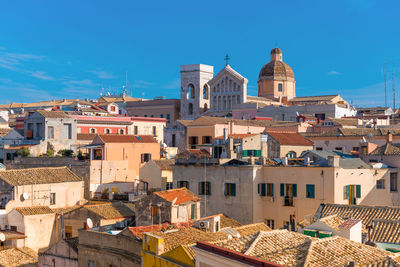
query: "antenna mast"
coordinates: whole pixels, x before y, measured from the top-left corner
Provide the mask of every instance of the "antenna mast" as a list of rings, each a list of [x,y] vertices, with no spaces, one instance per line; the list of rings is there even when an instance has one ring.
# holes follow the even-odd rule
[[[395,104],[395,78],[394,67],[394,63],[393,66],[393,72],[392,76],[393,82],[392,81],[393,85],[393,109],[394,111],[396,107]]]

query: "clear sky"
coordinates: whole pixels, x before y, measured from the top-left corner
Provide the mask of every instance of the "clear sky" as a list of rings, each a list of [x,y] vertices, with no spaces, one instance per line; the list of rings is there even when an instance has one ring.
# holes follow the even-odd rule
[[[112,92],[120,91],[127,72],[129,87],[133,92],[133,96],[149,98],[164,96],[168,98],[179,98],[180,78],[179,65],[200,63],[213,65],[216,73],[224,67],[224,58],[227,53],[231,56],[230,65],[249,80],[248,95],[257,95],[257,79],[261,67],[269,61],[269,52],[275,45],[283,49],[283,58],[295,71],[297,96],[329,94],[340,94],[356,106],[384,105],[383,67],[385,60],[387,71],[388,103],[392,104],[392,70],[394,65],[397,85],[400,91],[400,2],[363,0],[303,1],[276,0],[272,1],[214,1],[88,1],[52,1],[14,1],[0,1],[0,103],[23,102],[67,98],[98,98],[102,87]],[[400,92],[395,97],[400,100]]]

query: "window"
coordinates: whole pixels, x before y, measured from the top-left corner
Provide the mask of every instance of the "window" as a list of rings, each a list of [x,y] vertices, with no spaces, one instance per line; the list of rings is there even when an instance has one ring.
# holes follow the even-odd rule
[[[212,143],[211,139],[212,141],[212,137],[210,136],[203,136],[202,139],[203,144],[211,144]]]
[[[179,181],[177,182],[177,186],[178,188],[187,187],[185,188],[189,189],[189,182],[187,181]]]
[[[390,176],[390,191],[392,192],[396,192],[398,191],[397,186],[397,173],[391,173]]]
[[[90,260],[88,260],[88,267],[95,267],[95,262]]]
[[[106,134],[110,134],[111,132],[111,130],[107,128],[108,129],[104,129],[104,133]]]
[[[166,115],[167,123],[170,123],[170,114],[168,114]]]
[[[115,106],[111,106],[110,109],[110,111],[115,112],[116,111],[116,107]]]
[[[164,118],[164,115],[162,114],[160,114],[160,118]]]
[[[191,103],[189,103],[188,107],[188,111],[189,115],[192,115],[193,113],[193,104]]]
[[[306,184],[306,198],[315,198],[315,185],[313,184]]]
[[[384,183],[384,179],[380,179],[378,180],[377,180],[376,184],[376,188],[379,189],[384,189],[385,188]]]
[[[288,152],[286,155],[286,157],[291,158],[296,158],[297,154],[296,152],[292,151]]]
[[[353,147],[352,150],[355,151],[359,151],[359,147]]]
[[[261,156],[261,150],[243,150],[243,157],[256,156],[258,157]]]
[[[203,99],[209,99],[209,93],[208,86],[206,85],[204,85],[203,90]]]
[[[266,222],[267,226],[272,229],[274,229],[274,224],[275,224],[273,219],[267,219]]]
[[[138,135],[138,126],[134,126],[134,135]]]
[[[54,139],[54,127],[52,126],[48,126],[48,139]]]
[[[149,153],[143,153],[145,154],[141,154],[141,163],[147,162],[151,160],[151,154]]]
[[[225,183],[224,191],[224,195],[227,196],[236,196],[236,184],[234,183]]]
[[[166,190],[173,189],[173,183],[171,182],[167,182],[166,185]]]
[[[321,147],[316,147],[317,152],[318,151],[322,151],[324,149]]]
[[[196,146],[198,143],[198,137],[196,136],[189,136],[189,144],[191,149],[197,148],[196,147]]]
[[[211,190],[210,186],[211,186],[210,182],[199,182],[199,186],[198,191],[199,189],[199,195],[210,195]]]
[[[153,136],[156,137],[157,135],[157,131],[156,126],[153,126],[152,129]]]
[[[124,134],[125,132],[125,130],[124,129],[120,129],[119,132],[119,134]]]
[[[283,85],[284,84],[280,83],[278,85],[278,92],[283,92]]]
[[[342,151],[342,147],[335,147],[335,150],[340,151]]]
[[[50,205],[55,205],[56,203],[56,193],[50,193]]]
[[[348,199],[349,201],[349,205],[356,205],[357,203],[357,198],[361,198],[361,185],[348,185],[344,186],[344,192],[343,190],[344,195],[344,199]]]
[[[64,124],[64,125],[66,132],[66,136],[68,139],[72,139],[72,125],[70,124]]]
[[[90,133],[96,133],[96,129],[94,128],[90,128]]]
[[[297,197],[297,184],[287,184],[281,183],[280,186],[280,196],[284,196],[284,200],[283,205],[286,206],[293,206],[294,204],[293,198],[296,197]]]
[[[188,87],[189,98],[194,99],[195,97],[195,89],[193,84],[189,84]]]
[[[258,195],[261,196],[274,196],[274,188],[272,183],[261,183],[259,184],[258,185]]]
[[[65,226],[65,237],[68,238],[72,238],[72,226]]]

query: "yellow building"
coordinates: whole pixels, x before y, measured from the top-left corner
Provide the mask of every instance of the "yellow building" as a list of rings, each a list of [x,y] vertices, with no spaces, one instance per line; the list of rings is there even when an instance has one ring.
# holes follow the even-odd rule
[[[151,160],[140,167],[139,177],[141,182],[147,183],[147,188],[150,190],[156,190],[154,191],[173,189],[173,176],[172,167],[176,161],[173,159],[161,159],[159,160]]]

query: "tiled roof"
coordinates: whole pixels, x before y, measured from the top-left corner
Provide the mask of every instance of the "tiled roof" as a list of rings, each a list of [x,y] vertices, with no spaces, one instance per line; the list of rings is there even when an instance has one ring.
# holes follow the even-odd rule
[[[351,218],[346,220],[340,225],[339,224],[339,229],[344,230],[350,229],[351,228],[361,221],[362,220],[354,219]]]
[[[57,183],[82,181],[83,180],[79,177],[67,167],[44,167],[42,168],[18,169],[6,170],[0,172],[0,179],[13,186],[23,185],[40,184]]]
[[[297,133],[291,132],[275,132],[271,131],[266,133],[269,135],[282,145],[301,146],[313,146],[313,142],[312,142],[301,135]]]
[[[361,220],[363,225],[371,225],[372,221],[377,219],[394,220],[400,220],[400,207],[376,206],[349,205],[336,204],[321,204],[319,208],[314,216],[314,219],[319,219],[328,216],[332,215],[336,215],[345,219],[349,218]]]
[[[144,226],[128,227],[128,230],[135,236],[141,239],[143,238],[143,234],[149,232],[154,232],[163,231],[167,229],[171,224],[169,223],[165,223],[161,225],[152,225]]]
[[[2,137],[2,138],[8,134],[8,133],[12,131],[12,129],[10,128],[0,128],[0,137]]]
[[[313,101],[311,102],[318,101],[330,101],[340,95],[323,95],[321,96],[312,96],[296,97],[289,100],[291,102],[298,102]]]
[[[136,214],[130,208],[119,202],[114,202],[110,203],[94,205],[85,205],[82,207],[94,213],[104,219],[109,219],[126,218],[134,216]]]
[[[152,137],[154,136],[148,135],[140,135],[138,136],[134,135],[130,135],[110,134],[100,134],[102,135],[98,135],[104,143],[157,143],[157,140]]]
[[[156,165],[162,170],[172,170],[172,166],[175,164],[175,160],[173,159],[164,159],[162,160],[153,160]]]
[[[162,191],[154,192],[154,194],[170,202],[173,202],[176,198],[175,204],[180,204],[188,202],[197,202],[201,199],[185,187],[181,187],[183,188],[173,189]]]
[[[259,134],[253,133],[255,134],[232,134],[228,135],[229,138],[236,139],[242,139],[244,138],[254,136]],[[217,136],[219,137],[215,137],[214,139],[224,139],[224,136]]]
[[[78,252],[78,247],[79,241],[78,237],[73,238],[65,239],[65,243],[66,241],[71,247],[72,248],[77,252]]]
[[[47,118],[71,118],[65,112],[61,111],[50,111],[42,110],[38,110],[36,111],[44,117]]]
[[[372,229],[371,240],[373,242],[390,243],[395,244],[400,244],[400,221],[398,220],[386,220],[376,219],[378,220],[373,220],[372,225],[373,225]]]
[[[266,224],[261,222],[262,223],[259,223],[249,224],[237,227],[234,229],[242,236],[243,236],[260,231],[271,231],[271,227],[270,229]]]
[[[23,239],[27,236],[23,235],[25,234],[20,232],[9,230],[0,230],[0,233],[4,234],[6,240],[15,239]]]
[[[377,148],[368,155],[400,155],[400,144],[399,144],[388,143],[384,145]]]
[[[80,208],[83,206],[81,205],[75,205],[75,206],[59,208],[52,208],[53,212],[57,214],[61,214],[59,215],[63,214],[61,213],[65,214]]]
[[[129,97],[131,96],[114,97],[110,97],[104,96],[98,99],[99,102],[115,102],[113,103],[120,102],[124,102],[137,101],[141,101],[143,100],[139,98]]]
[[[227,227],[231,227],[233,228],[242,226],[242,224],[241,224],[235,220],[231,218],[230,217],[223,214],[220,214],[220,227],[221,229]]]
[[[320,221],[324,223],[333,229],[337,231],[341,230],[339,229],[340,225],[342,225],[345,220],[345,219],[342,218],[336,215],[332,215],[320,219]]]
[[[77,136],[77,140],[83,140],[92,141],[96,135],[97,134],[85,133],[78,133]]]
[[[261,231],[255,234],[250,235],[219,242],[216,245],[251,256],[259,258],[279,264],[287,266],[347,266],[352,260],[363,266],[373,264],[382,263],[395,256],[394,253],[389,252],[344,238],[336,236],[328,238],[320,239],[310,237],[294,232],[290,232],[286,230],[276,230],[267,232]]]
[[[33,250],[29,248],[25,247],[21,248],[13,248],[2,250],[0,250],[0,266],[12,267],[31,266],[36,266],[36,265],[38,261],[38,253]]]
[[[181,152],[176,155],[176,158],[187,158],[185,159],[194,158],[198,158],[209,157],[211,156],[209,152],[207,150],[203,149],[188,149]]]
[[[22,215],[26,216],[33,215],[48,214],[52,214],[55,212],[47,206],[36,206],[34,207],[20,207],[14,208]]]

